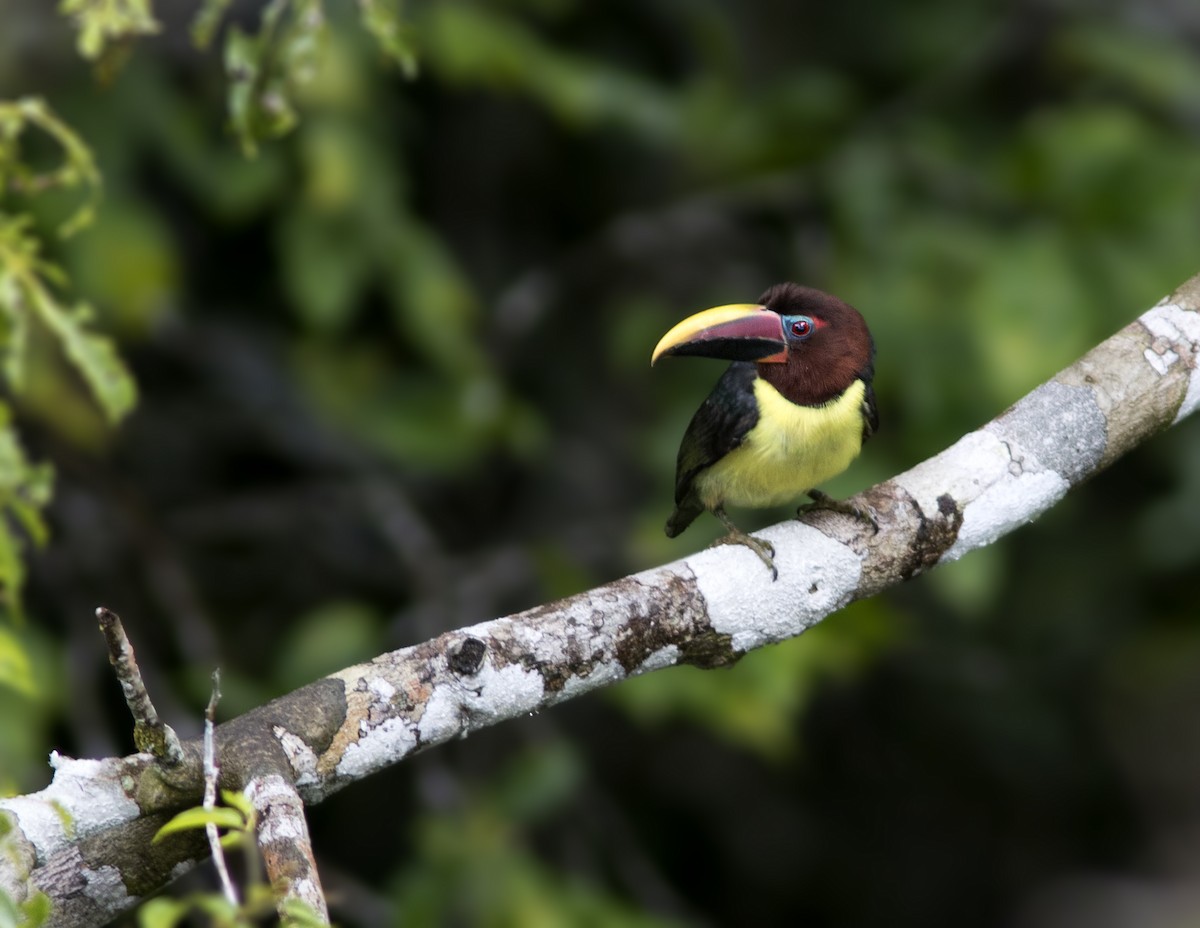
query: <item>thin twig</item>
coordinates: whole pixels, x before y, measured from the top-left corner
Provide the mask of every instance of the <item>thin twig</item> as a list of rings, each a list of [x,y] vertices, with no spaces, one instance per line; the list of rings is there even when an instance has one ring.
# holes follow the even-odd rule
[[[175,767],[183,761],[184,755],[178,736],[170,726],[162,722],[150,699],[136,661],[134,651],[118,615],[105,607],[97,607],[96,615],[108,649],[110,663],[113,667],[134,720],[134,741],[138,750],[148,752],[161,762]]]
[[[204,788],[203,808],[207,811],[212,811],[216,801],[219,768],[216,761],[214,732],[216,709],[220,699],[220,673],[218,668],[212,675],[212,691],[206,711],[203,744]],[[236,907],[239,903],[236,889],[229,874],[216,824],[210,822],[204,827],[212,856],[221,884],[223,893],[228,901]]]

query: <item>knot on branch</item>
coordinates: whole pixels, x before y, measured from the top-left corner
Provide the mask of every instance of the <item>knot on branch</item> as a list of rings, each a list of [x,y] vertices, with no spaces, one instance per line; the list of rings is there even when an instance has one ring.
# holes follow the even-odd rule
[[[486,645],[481,639],[473,637],[466,637],[448,649],[449,668],[455,673],[462,676],[471,676],[477,673],[482,666],[486,651]]]

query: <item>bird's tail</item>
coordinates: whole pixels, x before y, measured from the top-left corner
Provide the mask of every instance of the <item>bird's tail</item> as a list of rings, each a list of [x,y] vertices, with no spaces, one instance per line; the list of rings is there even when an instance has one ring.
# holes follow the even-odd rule
[[[703,510],[703,507],[682,504],[678,504],[666,522],[665,531],[667,537],[674,538],[687,528]]]

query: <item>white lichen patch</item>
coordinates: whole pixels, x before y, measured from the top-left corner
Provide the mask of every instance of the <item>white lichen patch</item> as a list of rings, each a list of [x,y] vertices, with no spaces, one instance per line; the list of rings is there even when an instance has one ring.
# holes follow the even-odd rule
[[[322,912],[325,907],[322,889],[314,879],[306,877],[296,881],[292,885],[292,895],[306,903],[315,911]]]
[[[489,724],[502,719],[512,718],[536,710],[542,702],[545,689],[544,679],[540,673],[515,664],[497,668],[486,662],[473,679],[470,688],[458,687],[461,709],[472,721],[479,719]],[[426,737],[426,724],[429,714],[428,708],[421,724],[422,739]]]
[[[368,728],[357,741],[347,746],[336,767],[336,775],[356,780],[398,761],[412,752],[417,745],[417,737],[409,720],[392,717],[373,728]]]
[[[941,562],[955,561],[969,551],[987,545],[1021,525],[1027,523],[1057,503],[1071,487],[1067,480],[1053,471],[1044,470],[1037,472],[1025,472],[1015,475],[1010,474],[992,485],[962,509],[963,520],[954,543],[941,558]]]
[[[280,726],[274,726],[273,733],[286,754],[293,772],[296,785],[301,788],[319,783],[317,755],[304,740]]]
[[[462,733],[467,726],[462,702],[463,686],[452,681],[448,680],[435,688],[425,705],[416,730],[422,744],[437,743],[451,739]]]
[[[45,789],[29,795],[0,800],[0,808],[16,816],[20,829],[36,850],[39,862],[43,862],[57,850],[93,833],[138,818],[139,808],[122,787],[122,767],[118,760],[82,760],[70,758],[54,752],[49,760],[55,771],[53,780]]]
[[[368,688],[375,698],[375,704],[389,705],[396,692],[396,688],[388,681],[381,676],[373,676],[368,681]]]
[[[675,665],[679,661],[680,651],[677,645],[671,644],[654,651],[645,658],[635,672],[641,674]]]
[[[1014,447],[988,429],[982,429],[965,436],[941,453],[893,480],[912,496],[927,517],[938,514],[938,497],[948,493],[963,516],[955,541],[939,560],[945,562],[956,560],[968,551],[992,542],[1014,528],[1035,518],[1063,497],[1069,488],[1069,482],[1055,471],[1044,468],[1028,449]]]
[[[1200,354],[1200,313],[1169,302],[1163,302],[1142,315],[1139,320],[1156,339],[1163,339],[1185,350],[1190,358],[1191,367],[1185,396],[1174,421],[1177,422],[1200,407],[1200,369],[1197,365],[1197,358]],[[1171,365],[1167,364],[1165,355],[1156,352],[1157,360],[1150,358],[1151,351],[1146,351],[1147,360],[1160,375],[1166,375]]]
[[[328,679],[337,679],[343,683],[349,701],[356,694],[369,694],[369,710],[388,710],[390,703],[396,692],[395,687],[386,677],[388,665],[387,660],[404,654],[404,650],[383,656],[372,662],[352,666],[329,675]]]
[[[716,632],[730,635],[733,651],[742,652],[770,643],[792,638],[847,602],[860,581],[862,565],[860,557],[850,547],[799,521],[777,525],[755,535],[771,542],[775,548],[776,582],[754,552],[738,544],[705,550],[686,559],[706,604],[711,625]]]
[[[246,788],[246,795],[256,810],[260,812],[260,822],[258,840],[261,845],[279,841],[307,841],[307,827],[303,817],[303,804],[294,791],[280,775],[274,774],[254,778]],[[286,814],[290,808],[296,814]],[[268,808],[272,814],[263,814]],[[280,809],[285,809],[284,814],[280,814]]]
[[[1161,352],[1157,352],[1151,348],[1146,348],[1143,355],[1152,368],[1160,375],[1166,375],[1170,369],[1179,359],[1179,355],[1172,350],[1168,349]]]
[[[300,898],[308,900],[315,900],[321,898],[321,887],[311,878],[307,877],[294,882],[292,887],[294,895]]]
[[[939,498],[946,494],[960,507],[979,497],[988,488],[1009,476],[1012,460],[1008,446],[991,432],[980,430],[964,436],[948,448],[892,480],[912,497],[927,518],[939,512]]]

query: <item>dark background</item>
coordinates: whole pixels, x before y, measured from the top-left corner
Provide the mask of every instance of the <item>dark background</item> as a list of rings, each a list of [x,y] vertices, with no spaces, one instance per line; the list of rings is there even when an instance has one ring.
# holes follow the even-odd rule
[[[749,301],[779,279],[816,284],[856,304],[875,331],[881,430],[831,492],[842,496],[912,466],[992,417],[1200,269],[1200,9],[1191,0],[727,2],[530,0],[416,3],[405,11],[422,70],[409,82],[385,62],[347,3],[333,0],[321,72],[302,93],[299,128],[247,160],[227,131],[220,57],[189,45],[185,12],[163,9],[165,33],[133,44],[123,65],[98,74],[74,54],[71,31],[43,0],[7,0],[0,36],[0,96],[39,92],[94,146],[106,186],[97,222],[54,252],[118,338],[142,389],[139,409],[113,433],[75,385],[37,376],[19,409],[26,446],[58,469],[50,545],[33,555],[22,641],[35,659],[37,695],[0,691],[0,788],[22,792],[45,784],[47,751],[99,757],[132,751],[131,729],[91,614],[102,603],[123,615],[159,709],[184,735],[196,733],[214,665],[224,673],[224,719],[352,662],[687,554],[719,534],[707,516],[675,542],[664,538],[677,440],[721,365],[689,360],[648,368],[653,343],[677,319],[712,304]],[[311,813],[319,863],[339,925],[765,925],[1151,928],[1200,920],[1200,422],[1166,432],[1076,492],[1038,523],[720,673],[674,668],[438,749],[340,794]],[[257,6],[242,2],[233,17],[253,29]],[[788,514],[740,514],[751,529]]]

